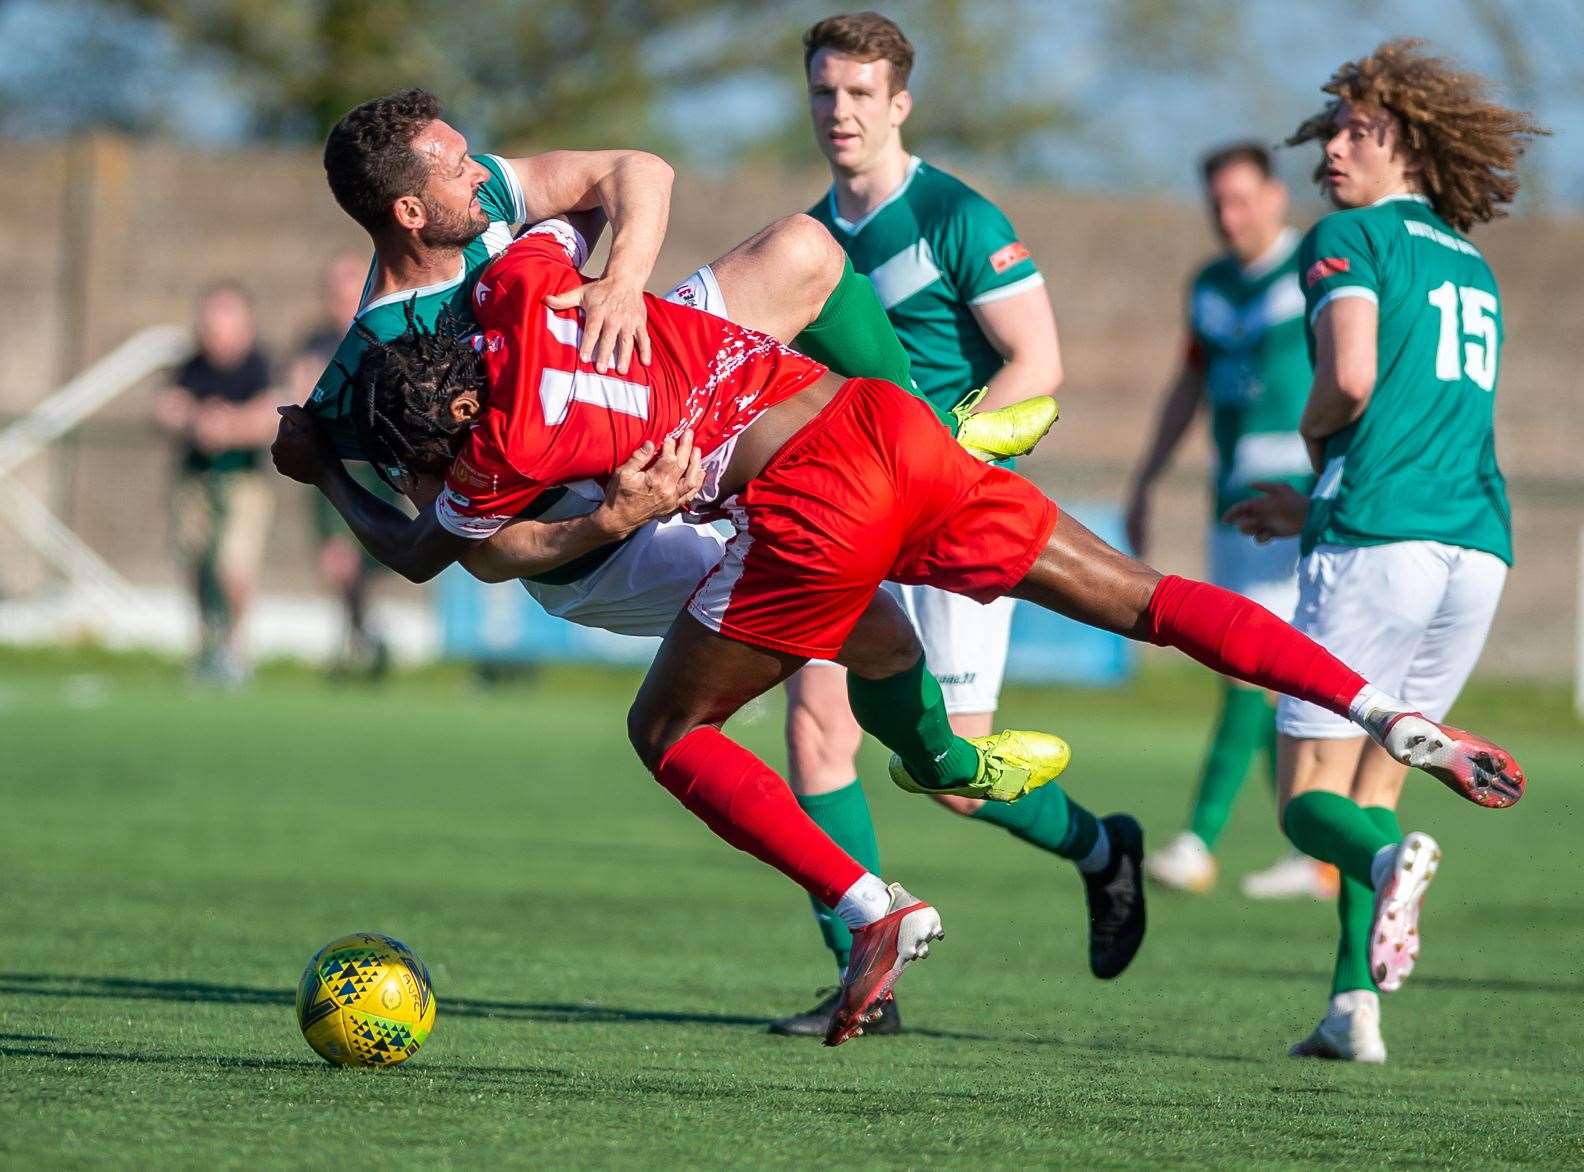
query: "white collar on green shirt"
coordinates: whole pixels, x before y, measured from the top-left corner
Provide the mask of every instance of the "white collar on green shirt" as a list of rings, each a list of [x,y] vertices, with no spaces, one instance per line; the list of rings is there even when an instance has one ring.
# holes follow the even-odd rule
[[[1284,226],[1270,246],[1258,256],[1246,264],[1240,266],[1240,272],[1245,279],[1256,280],[1272,271],[1287,259],[1298,245],[1300,239],[1298,231],[1290,226]]]
[[[1392,201],[1406,200],[1418,202],[1428,205],[1430,201],[1424,194],[1416,192],[1398,192],[1389,194],[1374,202],[1371,206],[1377,207]]]
[[[831,216],[835,225],[848,235],[856,235],[874,219],[878,214],[902,195],[910,184],[922,163],[920,158],[910,155],[904,178],[895,190],[870,211],[855,222],[848,221],[841,216],[838,209],[834,183],[829,190],[828,195]]]
[[[459,285],[467,274],[467,263],[465,257],[459,257],[457,275],[452,278],[419,287],[394,291],[364,303],[355,316],[359,318],[376,308],[416,297],[422,297],[441,292]],[[371,271],[365,285],[365,297],[373,282],[374,270],[371,264]]]

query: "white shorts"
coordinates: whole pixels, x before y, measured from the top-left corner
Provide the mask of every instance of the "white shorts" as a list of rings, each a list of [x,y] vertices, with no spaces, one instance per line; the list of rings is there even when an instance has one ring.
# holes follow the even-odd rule
[[[692,524],[674,516],[662,522],[651,522],[638,530],[598,567],[572,583],[557,586],[523,579],[522,585],[547,613],[576,624],[626,635],[663,637],[700,581],[720,560],[728,537],[712,526]]]
[[[992,713],[997,708],[1005,670],[1015,598],[1001,597],[988,604],[927,585],[905,585],[888,582],[883,587],[897,597],[920,638],[927,665],[941,686],[947,711],[950,715]]]
[[[626,635],[663,637],[702,578],[716,565],[723,553],[727,535],[711,526],[694,524],[675,517],[642,526],[599,566],[576,581],[559,586],[522,579],[522,585],[548,614],[580,625]],[[726,317],[725,300],[711,268],[705,265],[685,278],[666,296],[668,300]],[[603,489],[589,481],[572,484],[563,502],[543,517],[552,520],[591,512],[603,499]]]
[[[1298,562],[1299,601],[1293,624],[1378,687],[1434,721],[1443,719],[1471,673],[1486,639],[1505,581],[1507,565],[1490,553],[1428,541],[1406,541],[1366,547],[1322,545]],[[1337,739],[1362,735],[1355,723],[1326,709],[1285,696],[1278,702],[1277,731],[1293,737]]]
[[[1214,584],[1242,595],[1260,604],[1284,620],[1291,620],[1297,605],[1298,591],[1296,572],[1300,540],[1296,537],[1274,540],[1262,545],[1228,525],[1215,524],[1209,529],[1208,562],[1211,580]]]

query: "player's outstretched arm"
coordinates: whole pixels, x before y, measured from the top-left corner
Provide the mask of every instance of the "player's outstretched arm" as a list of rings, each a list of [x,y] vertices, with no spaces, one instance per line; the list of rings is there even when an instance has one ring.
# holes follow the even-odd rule
[[[368,552],[382,564],[414,582],[426,582],[464,554],[469,542],[441,528],[432,505],[412,519],[368,491],[353,479],[337,455],[321,424],[299,406],[280,407],[281,422],[271,452],[276,469],[291,479],[314,486],[324,494]]]
[[[510,161],[523,187],[529,223],[597,208],[604,211],[612,231],[611,249],[604,275],[584,288],[579,299],[585,315],[581,357],[603,371],[612,367],[625,374],[634,355],[646,366],[651,358],[642,293],[654,267],[667,228],[673,171],[660,157],[642,151],[612,150],[608,151],[556,151]]]
[[[526,519],[509,523],[486,540],[476,543],[462,555],[462,564],[474,577],[487,582],[499,582],[544,574],[598,548],[623,540],[648,522],[670,516],[692,502],[703,483],[703,472],[690,430],[678,439],[667,439],[657,456],[653,443],[642,444],[608,481],[605,500],[591,514],[554,522]]]

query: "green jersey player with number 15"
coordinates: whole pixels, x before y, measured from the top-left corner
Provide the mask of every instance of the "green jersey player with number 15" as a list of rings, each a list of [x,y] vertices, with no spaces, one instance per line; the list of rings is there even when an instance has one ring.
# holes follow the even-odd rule
[[[1528,116],[1491,102],[1484,82],[1400,39],[1338,70],[1323,88],[1333,99],[1288,141],[1320,143],[1324,152],[1315,176],[1338,209],[1313,227],[1299,250],[1315,379],[1300,427],[1319,475],[1303,525],[1296,626],[1436,722],[1450,709],[1482,650],[1512,557],[1509,504],[1495,452],[1493,417],[1504,329],[1498,285],[1479,248],[1461,233],[1501,215],[1518,192],[1514,169],[1527,136],[1540,132]],[[1293,1055],[1384,1062],[1378,993],[1398,989],[1419,955],[1419,908],[1441,853],[1423,832],[1403,834],[1395,812],[1405,770],[1323,712],[1284,699],[1277,706],[1283,829],[1295,846],[1341,870],[1341,939],[1329,1011],[1315,1032],[1292,1049]],[[1261,501],[1231,511],[1260,530]],[[1488,776],[1483,783],[1494,797],[1505,782]]]

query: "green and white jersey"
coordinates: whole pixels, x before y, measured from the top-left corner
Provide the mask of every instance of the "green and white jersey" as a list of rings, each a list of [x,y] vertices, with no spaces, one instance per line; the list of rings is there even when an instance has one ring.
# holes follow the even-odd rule
[[[445,308],[464,323],[472,322],[471,295],[479,271],[512,241],[514,228],[526,219],[526,201],[516,173],[505,159],[489,154],[474,156],[492,175],[476,195],[490,222],[484,231],[462,248],[458,272],[450,279],[417,288],[393,292],[369,301],[375,270],[372,260],[362,306],[308,399],[307,409],[324,422],[342,456],[354,459],[365,458],[348,415],[347,374],[355,371],[368,344],[359,331],[360,326],[384,342],[400,336],[407,328],[407,310],[410,302],[417,323],[432,328]]]
[[[1314,482],[1305,446],[1297,430],[1311,384],[1311,368],[1303,329],[1305,302],[1299,280],[1297,231],[1287,227],[1264,254],[1245,266],[1229,255],[1204,266],[1193,279],[1189,296],[1190,364],[1202,373],[1217,457],[1214,485],[1215,517],[1256,493],[1249,486],[1254,481],[1285,481],[1306,494]]]
[[[1314,225],[1300,249],[1312,356],[1314,320],[1323,308],[1338,298],[1359,297],[1378,303],[1377,375],[1372,397],[1359,420],[1329,438],[1302,545],[1305,554],[1319,543],[1362,546],[1409,540],[1430,540],[1489,553],[1512,564],[1510,508],[1495,450],[1493,417],[1503,326],[1497,282],[1479,250],[1437,216],[1422,196],[1397,194],[1366,208],[1333,212]]]
[[[1005,362],[977,325],[970,308],[1042,286],[1043,279],[1005,214],[961,181],[913,156],[900,187],[858,222],[849,222],[838,213],[834,187],[809,211],[837,238],[858,271],[870,279],[910,359],[917,390],[939,408],[947,411],[989,380]]]

